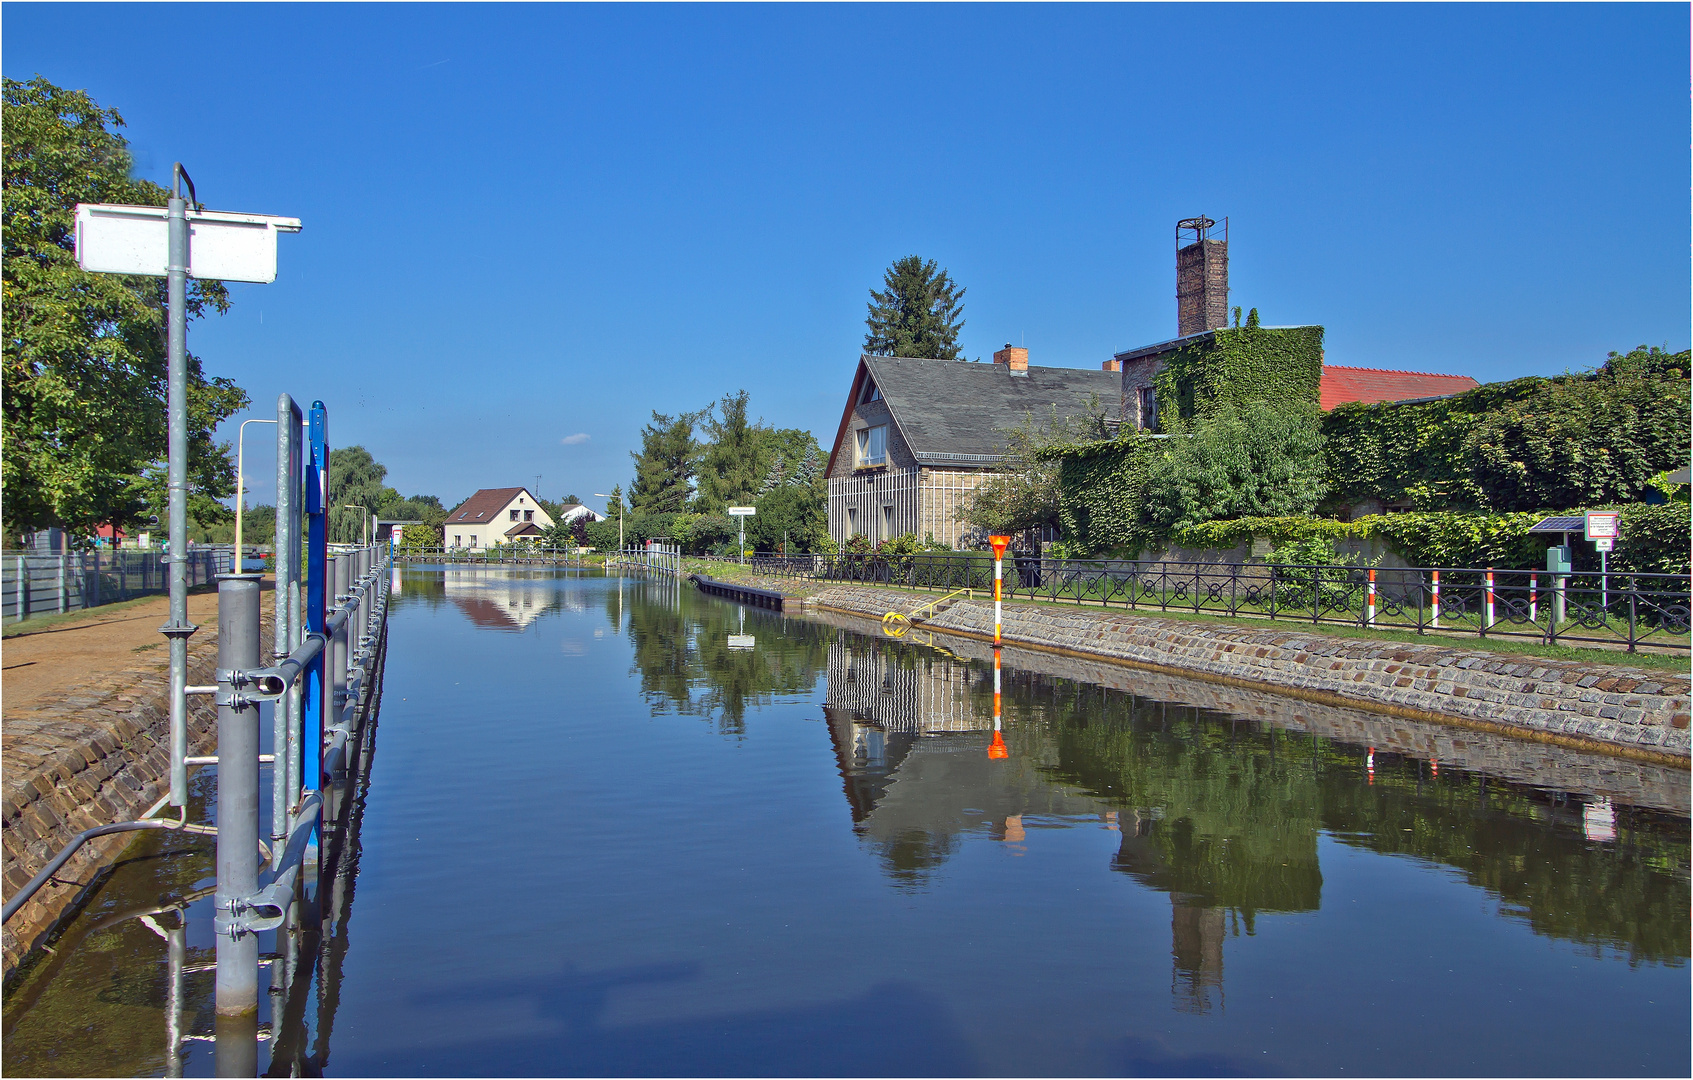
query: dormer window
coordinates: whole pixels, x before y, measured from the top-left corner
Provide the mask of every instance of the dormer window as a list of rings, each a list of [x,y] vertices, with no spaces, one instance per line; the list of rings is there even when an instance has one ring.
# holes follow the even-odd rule
[[[881,395],[878,388],[874,382],[867,380],[865,387],[861,394],[859,404],[866,404],[881,400]]]
[[[887,425],[879,425],[857,431],[856,445],[858,469],[887,465]]]

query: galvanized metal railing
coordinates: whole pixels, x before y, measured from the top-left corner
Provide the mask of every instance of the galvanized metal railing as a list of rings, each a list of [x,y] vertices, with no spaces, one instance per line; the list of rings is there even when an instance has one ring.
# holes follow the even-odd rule
[[[1692,584],[1686,575],[1607,572],[1552,573],[1548,571],[1483,568],[1376,568],[1329,564],[1195,563],[1124,560],[1061,560],[1014,553],[1007,561],[1004,589],[1006,597],[1154,611],[1440,633],[1532,638],[1545,642],[1688,650]],[[857,554],[753,557],[746,563],[753,572],[769,576],[890,585],[930,590],[991,589],[993,560],[988,553],[940,553],[899,555]],[[702,558],[709,563],[734,564],[734,559]]]
[[[286,393],[278,401],[278,458],[274,650],[268,663],[261,656],[260,614],[261,574],[226,573],[218,576],[218,655],[215,686],[186,686],[186,649],[173,649],[171,673],[171,790],[139,820],[97,827],[79,835],[3,905],[9,920],[84,843],[100,835],[135,830],[173,829],[216,835],[215,935],[217,955],[218,1073],[251,1076],[257,1038],[258,934],[297,921],[301,899],[324,892],[323,875],[334,873],[336,854],[325,850],[326,829],[342,815],[347,784],[362,771],[364,737],[383,656],[392,553],[385,543],[330,556],[327,541],[328,441],[326,408],[316,401],[307,419]],[[216,756],[189,757],[186,751],[186,696],[213,692],[218,710]],[[217,827],[187,822],[187,777],[190,766],[217,764]],[[274,705],[272,753],[260,754],[260,709],[266,702]],[[271,820],[266,831],[259,819],[261,769],[271,767]],[[184,641],[194,628],[175,618],[164,632]],[[154,819],[167,806],[178,808],[178,821]],[[276,971],[311,970],[291,961]],[[287,941],[317,940],[316,935],[288,935]],[[306,872],[315,863],[319,881]],[[176,1060],[180,1038],[169,1051]]]

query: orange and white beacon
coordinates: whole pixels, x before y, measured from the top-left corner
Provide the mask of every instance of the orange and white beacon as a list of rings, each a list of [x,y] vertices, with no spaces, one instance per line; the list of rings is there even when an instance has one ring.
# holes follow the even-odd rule
[[[993,589],[995,609],[994,616],[994,643],[996,647],[1000,645],[1002,634],[1002,604],[1003,558],[1011,539],[1009,535],[990,535],[988,539],[995,555]]]

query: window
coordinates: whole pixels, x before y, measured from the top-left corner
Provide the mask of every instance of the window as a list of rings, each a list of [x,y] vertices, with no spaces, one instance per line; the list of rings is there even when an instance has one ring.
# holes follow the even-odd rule
[[[510,512],[510,520],[514,522],[519,521],[519,511],[513,508]]]
[[[858,510],[855,508],[848,508],[848,536],[858,535],[859,531],[858,518]]]
[[[860,430],[857,434],[857,467],[862,468],[886,465],[887,425],[880,425]]]
[[[894,537],[894,507],[890,503],[882,507],[882,531],[881,540],[885,541]]]
[[[462,546],[462,536],[458,534],[455,534],[453,540],[453,546],[456,548]]]
[[[1157,426],[1157,409],[1156,390],[1152,387],[1142,387],[1138,389],[1139,399],[1140,423],[1141,429],[1151,431]]]
[[[865,404],[881,400],[881,396],[878,388],[873,381],[867,381],[866,385],[860,396],[860,404]]]
[[[523,520],[527,522],[529,521],[533,521],[534,515],[534,510],[523,510]]]
[[[468,546],[474,549],[477,545],[477,537],[475,534],[471,534],[469,538],[469,542]]]

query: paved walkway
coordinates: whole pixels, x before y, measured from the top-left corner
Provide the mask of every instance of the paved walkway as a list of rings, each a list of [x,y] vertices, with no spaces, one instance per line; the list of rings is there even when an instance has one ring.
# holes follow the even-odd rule
[[[168,646],[159,628],[168,617],[168,597],[160,596],[108,608],[95,608],[66,620],[55,618],[42,630],[8,636],[0,645],[0,716],[8,718],[33,710],[55,695],[62,695],[89,684],[105,682],[113,673],[156,670],[161,681],[168,676]],[[217,596],[209,589],[189,595],[189,620],[202,628],[190,642],[216,627]],[[274,583],[267,579],[262,586],[268,595]]]

